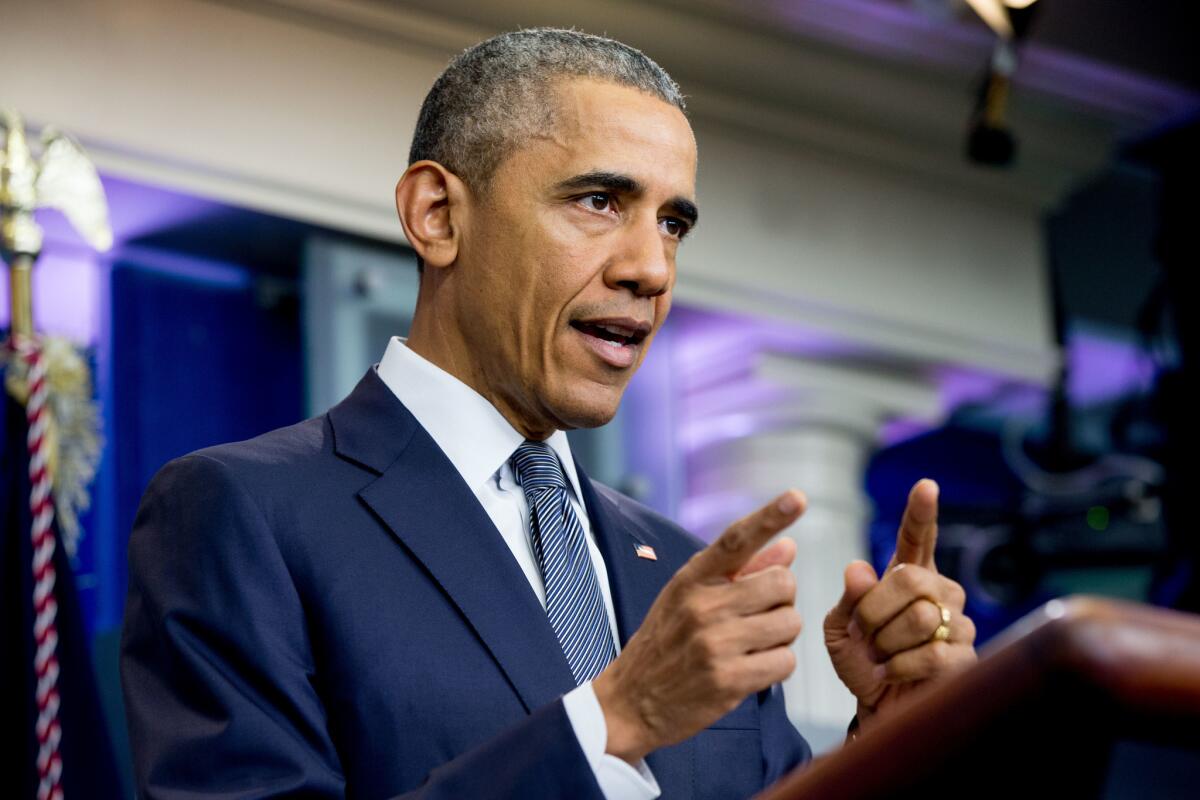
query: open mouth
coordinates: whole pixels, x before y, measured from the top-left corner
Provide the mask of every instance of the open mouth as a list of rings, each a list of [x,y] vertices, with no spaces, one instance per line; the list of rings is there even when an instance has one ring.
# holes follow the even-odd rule
[[[640,345],[652,331],[652,325],[648,322],[644,322],[629,318],[606,318],[587,320],[573,320],[570,324],[581,336],[582,341],[602,362],[612,368],[623,370],[630,368],[637,362],[640,351]]]
[[[582,333],[608,343],[614,346],[632,346],[640,344],[648,335],[650,327],[648,323],[597,321],[593,322],[585,321],[571,321],[571,325]]]

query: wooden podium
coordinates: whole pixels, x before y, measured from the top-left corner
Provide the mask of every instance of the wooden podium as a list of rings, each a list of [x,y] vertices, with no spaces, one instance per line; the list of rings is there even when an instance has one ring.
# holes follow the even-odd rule
[[[760,800],[1004,797],[1025,800],[1048,798],[1200,798],[1200,617],[1133,604],[1081,597],[1049,602],[984,649],[978,665],[914,697],[894,715],[839,750],[791,773],[759,796]]]

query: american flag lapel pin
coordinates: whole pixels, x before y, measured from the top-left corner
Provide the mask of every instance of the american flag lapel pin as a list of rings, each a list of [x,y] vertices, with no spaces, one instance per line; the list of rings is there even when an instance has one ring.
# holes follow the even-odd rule
[[[634,548],[637,557],[654,561],[658,560],[654,548],[648,545],[640,543],[636,543]]]

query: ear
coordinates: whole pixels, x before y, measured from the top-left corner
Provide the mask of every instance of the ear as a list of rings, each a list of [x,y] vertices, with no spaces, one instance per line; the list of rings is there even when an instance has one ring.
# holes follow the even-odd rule
[[[467,188],[460,179],[436,161],[422,160],[411,165],[397,184],[395,197],[398,214],[408,240],[426,265],[433,268],[443,268],[453,263],[458,256],[459,238],[466,213]]]

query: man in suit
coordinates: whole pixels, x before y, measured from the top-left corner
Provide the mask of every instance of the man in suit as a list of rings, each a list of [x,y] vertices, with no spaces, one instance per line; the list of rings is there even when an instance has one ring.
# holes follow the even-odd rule
[[[766,543],[803,513],[804,496],[793,489],[734,525],[707,548],[667,520],[589,479],[572,459],[563,430],[607,423],[669,308],[677,247],[696,221],[695,144],[676,84],[646,56],[617,42],[570,31],[532,30],[498,36],[460,55],[435,83],[421,110],[408,167],[395,192],[399,217],[422,265],[421,289],[409,340],[395,339],[349,397],[325,415],[240,443],[206,449],[169,463],[147,488],[130,543],[131,582],[124,633],[122,673],[139,786],[145,797],[390,796],[437,797],[739,797],[754,793],[809,756],[808,747],[787,720],[778,683],[795,668],[790,644],[799,633],[790,539]],[[962,590],[933,568],[937,487],[926,481],[914,488],[893,565],[881,579],[862,561],[847,567],[845,595],[824,622],[833,665],[859,699],[858,724],[867,728],[906,692],[974,659],[974,628],[962,612]]]

